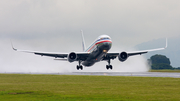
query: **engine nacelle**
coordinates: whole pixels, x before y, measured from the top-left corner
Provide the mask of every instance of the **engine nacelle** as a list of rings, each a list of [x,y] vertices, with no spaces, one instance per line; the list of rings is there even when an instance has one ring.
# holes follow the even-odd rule
[[[121,52],[118,56],[119,61],[123,62],[129,57],[127,53],[125,52]]]
[[[68,56],[68,61],[70,62],[74,62],[77,58],[77,54],[75,52],[71,52]]]

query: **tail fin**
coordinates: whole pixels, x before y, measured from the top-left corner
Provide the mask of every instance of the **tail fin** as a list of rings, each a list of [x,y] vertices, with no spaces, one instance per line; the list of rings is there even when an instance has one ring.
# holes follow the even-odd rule
[[[83,51],[85,51],[86,47],[83,34],[83,31],[81,29],[82,39],[82,43]]]

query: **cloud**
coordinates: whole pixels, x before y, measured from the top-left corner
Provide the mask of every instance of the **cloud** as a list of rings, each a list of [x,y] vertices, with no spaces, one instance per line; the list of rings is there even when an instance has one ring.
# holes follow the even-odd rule
[[[92,0],[78,0],[74,1],[70,0],[24,0],[19,0],[15,1],[11,0],[7,0],[5,1],[0,1],[1,10],[0,11],[1,15],[0,22],[0,33],[7,37],[20,38],[40,38],[56,36],[60,36],[65,34],[68,36],[78,32],[81,28],[88,34],[92,35],[107,34],[114,37],[119,36],[118,38],[124,43],[130,44],[130,42],[126,42],[127,39],[131,40],[135,44],[154,38],[159,38],[172,36],[176,36],[180,31],[178,27],[180,23],[178,19],[179,19],[180,15],[179,11],[180,7],[179,5],[180,1],[178,0],[169,1],[169,0],[139,0],[135,1],[125,0],[118,1],[120,0],[100,0],[96,1]]]

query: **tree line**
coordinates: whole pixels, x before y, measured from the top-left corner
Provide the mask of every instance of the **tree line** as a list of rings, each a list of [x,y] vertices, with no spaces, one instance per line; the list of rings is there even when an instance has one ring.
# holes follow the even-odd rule
[[[171,66],[171,64],[170,59],[163,55],[156,54],[156,55],[151,56],[149,60],[148,58],[148,62],[151,66],[151,69],[157,70],[162,69],[172,69],[170,70],[179,69],[180,71],[180,67],[176,68]]]

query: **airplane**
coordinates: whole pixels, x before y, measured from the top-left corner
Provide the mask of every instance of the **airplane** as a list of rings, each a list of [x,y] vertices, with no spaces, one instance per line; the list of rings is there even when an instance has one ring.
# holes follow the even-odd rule
[[[153,51],[163,50],[167,48],[167,37],[166,40],[166,46],[163,48],[159,48],[147,50],[138,51],[130,52],[123,51],[119,53],[115,52],[107,52],[111,49],[112,43],[112,42],[111,38],[107,35],[102,35],[100,36],[86,49],[83,33],[83,31],[81,31],[82,37],[82,42],[83,52],[79,52],[61,53],[43,52],[33,51],[23,50],[19,50],[13,47],[12,41],[11,43],[13,50],[22,52],[33,53],[36,55],[44,56],[55,57],[55,60],[63,60],[67,61],[71,63],[77,61],[78,61],[77,70],[83,70],[83,66],[88,67],[92,66],[97,62],[103,61],[107,61],[108,63],[108,65],[106,65],[106,69],[113,69],[113,67],[111,64],[111,60],[113,60],[118,57],[119,61],[123,62],[127,60],[130,56],[139,55],[147,53]],[[60,59],[57,59],[58,58]]]

